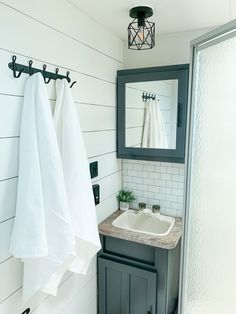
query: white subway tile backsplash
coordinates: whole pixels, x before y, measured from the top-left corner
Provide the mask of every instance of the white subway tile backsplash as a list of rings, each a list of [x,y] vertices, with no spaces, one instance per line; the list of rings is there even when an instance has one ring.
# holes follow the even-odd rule
[[[148,191],[148,185],[146,184],[138,184],[138,190],[143,191]]]
[[[134,164],[133,167],[134,170],[138,170],[143,171],[144,169],[143,170],[144,166],[141,164]]]
[[[143,193],[143,197],[148,198],[152,198],[153,200],[154,196],[154,193],[149,191],[144,191]]]
[[[172,195],[168,194],[167,193],[166,198],[167,201],[176,202],[178,201],[178,199],[176,195]]]
[[[152,165],[144,165],[143,170],[146,171],[150,172],[154,172],[154,166]]]
[[[138,176],[143,177],[141,178],[145,178],[149,177],[149,173],[146,171],[138,171]]]
[[[156,183],[154,184],[160,187],[165,187],[166,185],[166,181],[159,179],[158,179],[154,181]]]
[[[171,193],[174,195],[181,196],[183,195],[183,190],[181,189],[172,189]]]
[[[172,188],[178,188],[179,187],[179,183],[174,181],[166,181],[166,186]]]
[[[147,189],[151,192],[157,193],[160,192],[160,188],[158,186],[152,185],[146,186],[148,185],[143,185],[147,188],[149,188]]]
[[[144,178],[143,180],[143,184],[152,185],[154,185],[154,179],[148,178]]]
[[[123,173],[123,181],[127,183],[129,182],[133,182],[133,177],[132,176],[124,175]]]
[[[160,173],[166,173],[166,167],[162,166],[155,166],[155,172]]]
[[[184,181],[184,175],[173,175],[172,178],[173,181],[175,181],[183,183]]]
[[[171,180],[172,176],[169,174],[167,174],[161,173],[161,179],[164,180]]]
[[[135,193],[136,200],[130,206],[134,208],[138,208],[138,203],[142,202],[146,203],[148,208],[150,208],[155,204],[159,204],[161,207],[161,213],[168,215],[180,217],[182,216],[184,187],[184,165],[180,164],[159,162],[151,161],[152,162],[147,161],[125,160],[123,163],[123,188],[131,190]]]
[[[160,187],[160,193],[166,194],[170,194],[171,192],[171,188],[165,187]]]
[[[160,179],[161,176],[160,173],[154,172],[149,172],[149,178],[158,179]]]
[[[167,173],[172,174],[179,174],[179,171],[180,169],[176,167],[171,167],[167,168]]]
[[[133,177],[136,176],[137,176],[137,171],[135,170],[128,170],[128,175]],[[130,165],[129,164],[129,166],[130,166]]]

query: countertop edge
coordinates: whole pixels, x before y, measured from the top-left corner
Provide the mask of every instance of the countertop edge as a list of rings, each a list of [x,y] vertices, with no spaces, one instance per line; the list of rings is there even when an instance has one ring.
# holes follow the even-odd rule
[[[99,234],[116,238],[128,241],[163,249],[171,250],[176,248],[181,238],[182,234],[182,219],[178,217],[175,217],[175,223],[172,229],[168,235],[163,237],[157,236],[151,236],[147,234],[131,231],[113,226],[112,222],[124,212],[120,210],[117,210],[111,215],[98,225],[99,230]]]

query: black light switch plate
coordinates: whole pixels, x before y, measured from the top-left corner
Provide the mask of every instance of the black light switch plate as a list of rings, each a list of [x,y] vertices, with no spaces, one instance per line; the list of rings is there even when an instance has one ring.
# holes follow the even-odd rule
[[[95,205],[98,205],[100,202],[100,186],[97,184],[95,184],[91,187],[93,188],[93,192]]]
[[[93,178],[98,176],[98,162],[96,161],[91,163],[90,164],[90,174],[92,180]]]

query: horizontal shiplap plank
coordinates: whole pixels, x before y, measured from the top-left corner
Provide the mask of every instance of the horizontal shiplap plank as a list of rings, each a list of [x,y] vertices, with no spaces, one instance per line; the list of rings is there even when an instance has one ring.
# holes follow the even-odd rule
[[[59,1],[55,0],[45,1],[42,7],[42,0],[34,0],[34,5],[28,0],[5,0],[1,2],[9,5],[39,21],[54,28],[59,31],[64,33],[73,38],[84,43],[84,44],[92,47],[98,51],[103,53],[122,62],[123,56],[123,42],[106,29],[78,10],[75,6],[71,5],[72,1]],[[86,25],[86,32],[84,32],[84,25]],[[111,43],[107,46],[107,42]]]
[[[21,113],[23,97],[16,97],[10,96],[0,95],[0,138],[5,137],[19,136],[20,121],[21,119]]]
[[[4,301],[8,296],[21,287],[22,283],[22,264],[19,260],[14,258],[10,258],[10,259],[0,265],[0,276],[1,280],[0,291],[0,303]]]
[[[37,314],[47,314],[45,313],[55,314],[64,313],[63,310],[73,302],[74,298],[80,299],[81,307],[82,309],[83,304],[90,300],[90,296],[92,293],[92,298],[96,297],[96,273],[91,269],[94,268],[95,261],[93,261],[91,266],[86,276],[78,275],[74,274],[67,279],[60,287],[56,297],[49,297],[44,300],[36,309],[31,312]],[[77,310],[78,313],[83,313],[83,311],[80,312],[79,307]],[[87,313],[85,307],[85,313]],[[76,313],[75,311],[71,313]]]
[[[18,158],[19,142],[19,138],[7,138],[3,139],[0,139],[0,180],[3,180],[9,178],[14,177],[18,175]]]
[[[42,306],[45,301],[46,308],[50,302],[56,307],[59,302],[62,309],[65,303],[76,294],[80,293],[80,292],[86,284],[95,278],[96,272],[96,263],[95,258],[91,263],[89,267],[88,271],[86,275],[81,275],[73,274],[69,271],[65,273],[58,289],[58,293],[57,297],[49,297],[43,293],[39,293],[33,297],[30,301],[28,305],[31,309],[31,313],[42,304]],[[20,314],[25,308],[24,306],[22,309],[22,291],[21,284],[17,290],[14,288],[19,285],[16,285],[12,290],[7,299],[0,304],[0,313],[9,314]],[[14,273],[8,273],[8,281],[15,282]],[[9,261],[14,260],[20,265],[20,262],[19,262],[13,258],[9,260]],[[52,313],[47,311],[44,306],[45,313]],[[7,266],[8,261],[3,264],[5,266]],[[18,271],[21,273],[21,270]],[[75,290],[72,288],[76,288]]]
[[[142,137],[142,135],[143,127],[140,127],[136,128],[130,128],[126,129],[126,147],[130,147],[138,144],[141,143]]]
[[[0,181],[0,222],[4,221],[14,216],[15,214],[16,199],[17,185],[17,178],[13,178],[8,180]]]
[[[76,102],[93,104],[111,106],[115,107],[115,100],[116,88],[115,83],[106,82],[106,81],[83,74],[71,71],[70,76],[73,81],[77,81],[77,84],[73,85],[72,91],[75,103]],[[1,80],[0,89],[0,94],[16,95],[20,96],[24,96],[24,89],[25,81],[29,75],[23,73],[19,79],[14,78],[12,71],[8,68],[8,64],[11,60],[12,56],[15,53],[6,51],[0,49],[0,82]],[[42,62],[35,60],[31,54],[29,57],[18,56],[17,63],[28,64],[30,58],[32,59],[34,67],[41,69],[43,65],[46,61],[43,60]],[[55,81],[52,80],[49,84],[46,85],[48,95],[50,99],[56,99],[55,88]],[[53,71],[55,70],[55,66],[47,62],[48,70]],[[60,73],[65,75],[67,68],[63,69],[60,68]]]
[[[118,189],[117,192],[106,199],[96,206],[97,218],[98,223],[100,223],[117,210],[119,205],[116,197],[116,194],[118,194]]]
[[[83,292],[82,290],[79,296],[77,296],[77,295],[66,304],[60,313],[61,314],[81,313],[92,314],[96,314],[97,308],[96,288],[97,288],[96,284],[97,280],[95,276],[94,279],[84,287]]]
[[[110,107],[85,104],[76,104],[77,109],[82,131],[107,130],[116,129],[115,112],[115,107]],[[3,95],[0,95],[0,138],[18,136],[20,135],[20,125],[23,97],[15,97]],[[51,105],[53,109],[55,105],[55,101],[51,100]]]
[[[96,181],[104,177],[110,175],[108,174],[114,173],[118,171],[121,171],[122,167],[121,160],[116,158],[116,152],[111,153],[107,154],[92,158],[89,158],[89,163],[97,161],[98,163],[98,177],[96,177],[93,179],[91,180]]]
[[[131,88],[127,88],[126,86],[126,107],[129,108],[137,108],[144,109],[145,103],[142,99],[142,97],[143,91]],[[128,83],[127,85],[129,85]]]
[[[114,130],[110,131],[101,131],[97,132],[83,133],[84,140],[88,158],[104,154],[111,152],[114,152],[116,149],[116,132],[117,131]]]
[[[121,188],[121,179],[122,181],[121,175],[122,175],[121,171],[119,171],[117,172],[112,174],[108,176],[97,181],[94,181],[94,183],[96,183],[100,185],[100,202],[101,202],[115,193]]]
[[[58,33],[42,24],[29,18],[27,16],[20,14],[16,11],[11,9],[4,5],[0,4],[1,17],[0,22],[0,34],[1,40],[0,47],[12,51],[19,52],[22,54],[27,56],[32,55],[37,59],[57,65],[64,66],[64,67],[105,79],[112,82],[115,82],[116,72],[118,68],[121,68],[121,63],[109,58],[103,54],[99,54],[94,50],[81,44],[62,34]],[[22,36],[22,34],[28,34],[29,30],[29,23],[31,34],[39,34],[31,39],[30,41],[28,36]],[[53,42],[53,49],[45,49],[45,45],[49,45]],[[91,60],[96,60],[96,62],[91,62]]]
[[[93,104],[110,106],[115,107],[116,105],[116,87],[115,83],[108,82],[95,78],[85,75],[74,72],[71,72],[71,76],[77,83],[72,89],[73,96],[76,102]]]
[[[83,131],[102,130],[109,130],[113,129],[113,131],[116,127],[115,112],[115,108],[113,107],[105,107],[101,106],[89,105],[79,104],[81,105],[77,106],[78,112],[81,128]]]
[[[144,122],[144,108],[143,110],[139,109],[126,109],[126,128],[129,127],[139,127],[143,126]]]
[[[19,289],[14,293],[9,296],[6,300],[1,303],[0,304],[0,313],[3,314],[17,314],[22,313],[24,309],[21,307],[22,301],[22,289]]]
[[[4,222],[5,223],[0,223],[0,263],[1,263],[11,257],[11,255],[9,252],[9,247],[10,239],[12,231],[14,220],[15,219],[11,219]]]

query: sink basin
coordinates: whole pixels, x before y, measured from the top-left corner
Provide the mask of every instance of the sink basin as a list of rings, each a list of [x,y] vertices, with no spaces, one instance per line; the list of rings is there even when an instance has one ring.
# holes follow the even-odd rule
[[[113,221],[112,224],[113,226],[124,229],[147,234],[159,236],[164,236],[168,234],[173,226],[175,221],[174,217],[164,216],[159,214],[155,214],[149,213],[151,214],[140,213],[134,210],[127,210]]]

